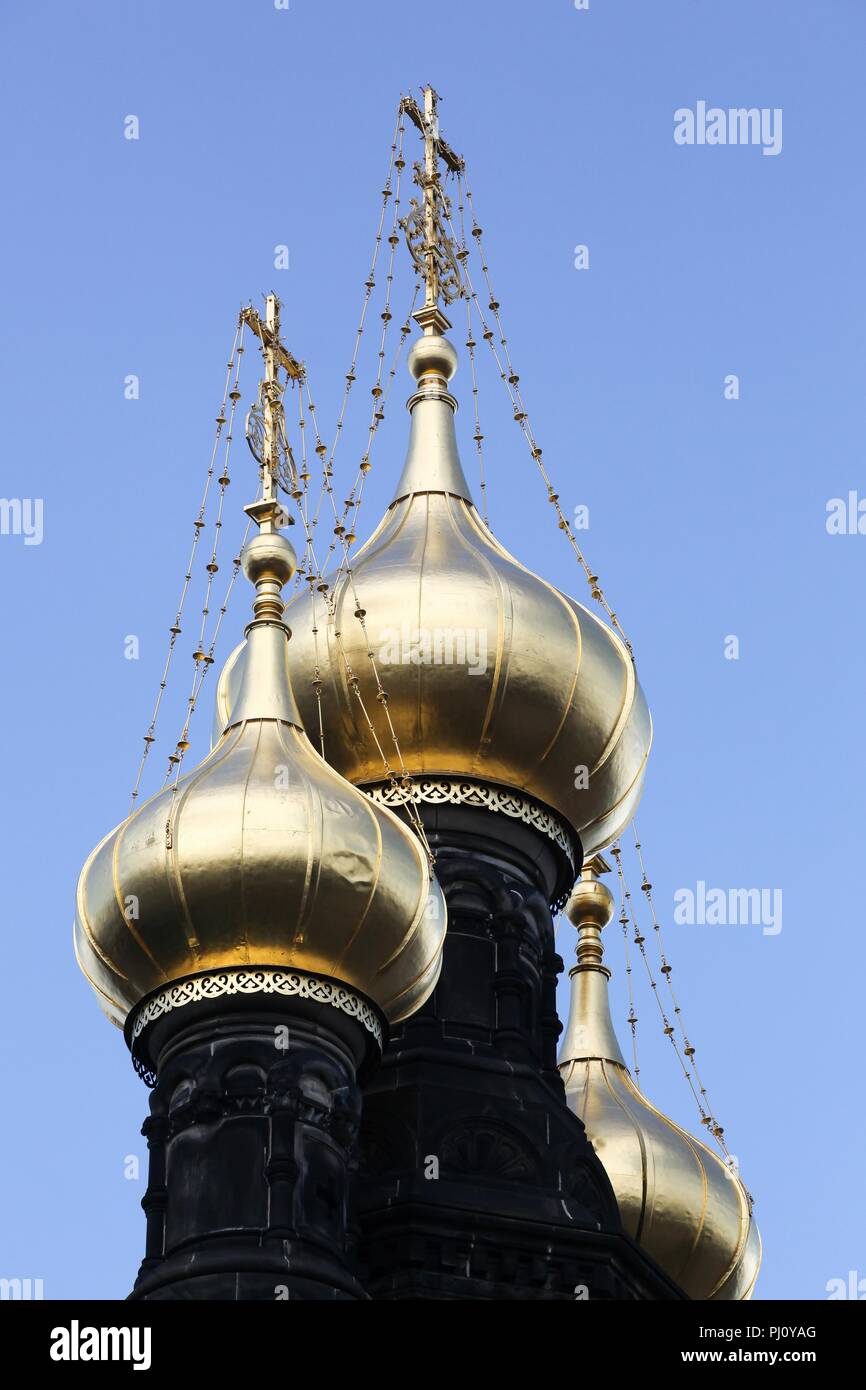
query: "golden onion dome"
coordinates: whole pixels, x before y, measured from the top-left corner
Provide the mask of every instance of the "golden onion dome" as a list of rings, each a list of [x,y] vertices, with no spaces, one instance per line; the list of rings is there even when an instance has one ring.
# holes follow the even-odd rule
[[[456,353],[446,338],[434,333],[416,340],[408,363],[419,387],[409,401],[411,432],[407,459],[394,499],[375,532],[353,559],[351,575],[326,576],[330,603],[313,589],[292,599],[285,614],[293,632],[291,659],[300,709],[309,726],[318,726],[317,696],[309,673],[318,671],[326,759],[353,784],[367,786],[384,781],[382,751],[397,765],[391,733],[379,703],[369,652],[373,654],[406,770],[412,776],[489,785],[525,795],[560,817],[580,839],[586,855],[611,842],[635,812],[652,736],[650,715],[630,655],[618,635],[586,609],[528,570],[499,543],[475,509],[459,458],[454,421],[456,402],[447,387],[456,367]],[[217,725],[228,722],[241,684],[245,659],[242,647],[232,655],[220,679],[217,696]],[[380,748],[369,735],[366,712],[375,724]],[[357,679],[364,709],[352,687]]]
[[[141,806],[100,842],[85,864],[78,883],[75,941],[78,960],[108,1015],[119,1025],[145,995],[187,976],[234,967],[279,967],[323,976],[362,992],[392,1022],[411,1014],[431,993],[439,972],[446,922],[446,906],[422,847],[396,816],[351,786],[320,757],[308,740],[291,690],[281,588],[295,570],[294,551],[282,534],[261,532],[244,550],[244,570],[256,585],[255,619],[248,628],[244,680],[231,717],[215,747],[199,766]]]
[[[610,973],[602,963],[601,931],[613,916],[614,902],[606,885],[594,878],[592,865],[585,868],[565,908],[578,931],[577,965],[571,970],[572,991],[571,1010],[559,1061],[569,1107],[580,1118],[615,1190],[623,1227],[691,1298],[703,1300],[742,1300],[751,1298],[760,1265],[761,1243],[749,1195],[738,1175],[708,1148],[657,1110],[638,1089],[625,1063],[611,1021],[608,993]]]

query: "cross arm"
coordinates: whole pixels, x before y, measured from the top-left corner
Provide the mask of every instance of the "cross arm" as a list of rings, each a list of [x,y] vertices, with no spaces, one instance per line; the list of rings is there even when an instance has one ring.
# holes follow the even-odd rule
[[[465,162],[440,135],[434,139],[434,146],[438,155],[452,172],[459,173],[463,170]],[[424,113],[414,97],[407,95],[401,99],[401,109],[407,114],[423,136],[427,135]]]

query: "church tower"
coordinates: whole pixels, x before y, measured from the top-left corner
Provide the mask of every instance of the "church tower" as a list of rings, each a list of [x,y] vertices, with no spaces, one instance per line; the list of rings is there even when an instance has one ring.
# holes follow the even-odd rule
[[[309,741],[293,694],[282,590],[296,571],[296,552],[277,528],[282,512],[275,495],[276,423],[266,412],[264,495],[248,508],[258,529],[243,551],[242,566],[256,590],[237,699],[209,756],[197,768],[135,810],[92,851],[79,880],[75,937],[77,958],[107,1015],[122,1027],[136,1068],[153,1086],[146,1136],[149,1152],[146,1253],[135,1286],[135,1297],[159,1299],[349,1299],[365,1297],[348,1256],[348,1202],[361,1107],[360,1080],[379,1058],[388,1026],[417,1009],[436,984],[446,923],[445,904],[419,842],[394,814],[349,784],[318,755]],[[269,317],[276,337],[276,302],[272,297]]]
[[[631,649],[613,615],[606,623],[508,554],[477,510],[458,451],[452,384],[459,364],[446,309],[469,292],[464,250],[455,243],[440,171],[464,168],[439,131],[435,92],[400,103],[424,139],[424,163],[415,167],[421,197],[403,224],[424,297],[410,354],[409,447],[389,508],[367,542],[350,559],[345,524],[335,527],[345,558],[324,575],[305,557],[307,584],[284,604],[282,593],[298,566],[275,494],[284,463],[297,501],[309,475],[288,449],[278,367],[292,375],[272,295],[265,323],[247,314],[265,353],[258,449],[263,495],[246,509],[259,531],[243,550],[243,570],[256,589],[252,621],[217,681],[216,743],[200,766],[132,813],[90,856],[78,885],[77,956],[105,1011],[122,1026],[136,1066],[152,1086],[146,1254],[135,1287],[136,1298],[607,1299],[744,1298],[752,1293],[761,1248],[740,1178],[646,1102],[624,1064],[609,1016],[600,934],[613,912],[602,856],[634,818],[647,766],[653,729]],[[560,1055],[554,918],[564,905],[579,934],[571,1017]]]

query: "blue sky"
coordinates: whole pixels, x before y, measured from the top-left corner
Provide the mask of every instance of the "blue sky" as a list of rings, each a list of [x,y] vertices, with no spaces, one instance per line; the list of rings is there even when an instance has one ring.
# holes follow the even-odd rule
[[[143,1253],[144,1090],[78,974],[70,949],[74,886],[83,857],[125,811],[174,610],[239,302],[278,290],[289,344],[309,365],[320,420],[332,429],[361,300],[399,94],[431,80],[442,95],[442,133],[466,157],[508,336],[532,419],[566,511],[589,506],[585,548],[634,643],[657,734],[639,823],[680,992],[710,1094],[755,1200],[766,1249],[758,1297],[823,1298],[828,1280],[866,1274],[862,1204],[861,1037],[864,765],[862,601],[866,535],[827,535],[827,501],[866,491],[863,461],[862,80],[866,15],[856,0],[731,0],[725,5],[628,0],[438,3],[432,24],[401,3],[246,0],[115,0],[79,5],[5,6],[0,25],[7,70],[1,94],[3,187],[0,495],[43,502],[43,543],[0,534],[2,626],[2,888],[6,984],[1,1021],[4,1115],[0,1275],[44,1278],[46,1296],[122,1297]],[[481,384],[491,522],[506,547],[584,602],[589,597],[489,367]],[[782,109],[783,149],[675,144],[674,112],[698,105]],[[783,929],[673,924],[675,891],[698,884],[782,891]],[[637,975],[643,1083],[657,1105],[693,1128],[690,1100]],[[364,501],[362,534],[377,522],[403,461],[408,379],[401,367]],[[455,378],[464,466],[474,479],[468,364]],[[175,738],[192,664],[184,646],[163,732]],[[250,491],[243,446],[235,446],[231,526]],[[366,406],[357,401],[340,478],[353,476]],[[616,1019],[625,1012],[621,942],[610,934]],[[204,693],[192,756],[206,749],[211,703]],[[239,590],[222,650],[238,638],[247,610]],[[410,277],[401,247],[396,313],[403,312]],[[124,1178],[126,1155],[142,1157],[142,1181]],[[289,246],[290,269],[274,270],[275,245]],[[128,114],[140,118],[140,140],[123,139]],[[123,398],[127,375],[140,377],[140,399]],[[140,660],[124,659],[127,635],[140,638]],[[573,268],[577,244],[589,247],[589,270]],[[724,399],[727,375],[739,376],[739,400]],[[730,635],[739,638],[739,660],[724,657]]]

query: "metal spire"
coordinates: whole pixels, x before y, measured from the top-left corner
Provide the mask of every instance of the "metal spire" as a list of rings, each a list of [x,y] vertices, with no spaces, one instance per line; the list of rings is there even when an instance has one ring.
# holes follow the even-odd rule
[[[415,181],[422,193],[422,200],[412,199],[410,213],[401,222],[415,267],[425,286],[425,304],[412,315],[424,332],[409,352],[408,367],[418,386],[407,404],[412,418],[409,452],[391,505],[413,495],[443,492],[473,503],[459,456],[454,426],[457,401],[447,388],[457,368],[457,352],[443,334],[451,325],[439,301],[449,304],[462,294],[462,276],[454,244],[445,230],[451,216],[451,205],[440,184],[440,158],[452,172],[462,171],[463,161],[440,135],[437,110],[438,95],[429,83],[423,90],[423,110],[412,96],[403,97],[400,108],[415,124],[424,138],[424,164],[415,164]]]
[[[252,305],[242,310],[241,319],[260,339],[264,370],[256,403],[247,416],[246,435],[248,444],[260,467],[261,497],[243,508],[259,528],[243,548],[241,560],[245,575],[256,588],[252,621],[246,628],[247,645],[241,687],[224,732],[247,721],[271,719],[303,728],[291,686],[287,658],[288,629],[284,626],[282,590],[296,572],[297,558],[293,547],[279,529],[294,522],[277,498],[280,482],[289,489],[294,481],[294,465],[286,436],[283,395],[289,380],[304,381],[304,368],[285,347],[280,338],[280,302],[274,293],[267,295],[264,322]],[[280,382],[280,368],[286,372],[286,382]]]
[[[578,931],[577,963],[569,972],[572,986],[570,1014],[559,1059],[560,1068],[570,1063],[594,1058],[608,1061],[622,1067],[626,1066],[611,1020],[608,990],[610,972],[603,962],[602,930],[612,918],[615,908],[613,895],[597,875],[609,872],[610,866],[599,853],[586,863],[565,908],[566,915]]]

